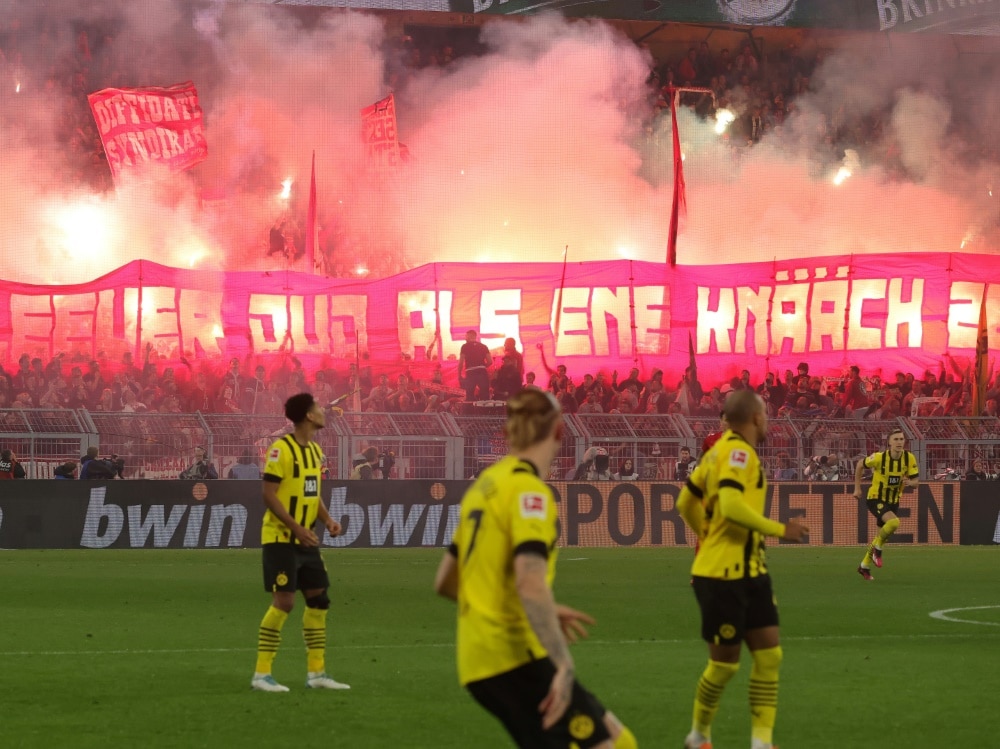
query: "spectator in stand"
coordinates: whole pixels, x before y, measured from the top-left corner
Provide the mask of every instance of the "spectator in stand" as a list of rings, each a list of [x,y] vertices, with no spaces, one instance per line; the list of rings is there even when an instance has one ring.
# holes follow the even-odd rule
[[[222,390],[220,399],[215,412],[222,414],[228,414],[243,413],[236,399],[234,389],[229,386],[225,386]]]
[[[379,462],[378,451],[375,447],[369,446],[362,454],[362,458],[353,468],[350,478],[353,480],[373,480],[377,478],[376,474]]]
[[[574,395],[578,403],[583,404],[586,400],[589,393],[594,389],[595,381],[593,375],[588,373],[584,375],[583,382],[574,390]]]
[[[496,372],[493,383],[493,399],[505,401],[521,389],[522,385],[522,378],[517,369],[517,360],[509,354],[504,354],[501,365]]]
[[[53,478],[57,480],[76,480],[76,475],[77,465],[75,461],[68,461],[56,467],[53,471]]]
[[[845,407],[856,413],[868,408],[870,403],[865,387],[865,385],[860,375],[860,368],[856,365],[851,365],[848,377],[845,383],[845,388],[846,396]]]
[[[690,48],[685,56],[681,60],[678,66],[677,70],[679,81],[682,86],[690,86],[694,85],[698,79],[697,64],[697,50],[694,48]]]
[[[613,398],[611,412],[616,412],[626,414],[637,413],[639,404],[637,391],[638,385],[633,383],[628,387],[615,395]]]
[[[695,367],[689,366],[685,368],[683,376],[681,380],[678,384],[678,391],[677,400],[680,401],[681,408],[681,412],[687,415],[692,415],[701,401],[704,394],[703,389],[697,377],[697,371]]]
[[[775,470],[774,479],[781,481],[793,481],[798,479],[798,471],[792,464],[789,454],[785,452],[780,452],[777,456],[777,466]]]
[[[206,449],[201,445],[194,447],[194,463],[179,474],[179,479],[192,480],[197,480],[218,479],[219,475],[213,464],[208,458]]]
[[[638,479],[639,475],[635,468],[633,458],[624,458],[619,465],[619,470],[613,474],[613,479],[623,481],[633,481]]]
[[[637,368],[632,368],[628,378],[619,383],[617,380],[618,374],[617,369],[613,371],[611,384],[613,389],[622,392],[631,387],[634,387],[636,394],[642,391],[643,383],[639,378],[640,370]]]
[[[724,409],[719,412],[719,426],[718,430],[707,435],[703,441],[701,448],[701,454],[703,457],[722,436],[728,428],[728,425]]]
[[[362,401],[362,405],[365,411],[372,412],[382,412],[386,411],[386,403],[392,392],[389,386],[388,375],[382,374],[379,378],[379,384],[373,387],[370,392],[368,397]]]
[[[595,390],[591,390],[586,396],[585,401],[578,407],[578,413],[585,414],[595,414],[604,413],[604,409],[601,405],[598,392]]]
[[[666,413],[669,399],[663,389],[662,381],[654,378],[649,382],[645,396],[645,402],[640,404],[640,408],[641,412],[649,414]]]
[[[565,365],[560,364],[550,376],[548,387],[550,391],[557,395],[568,387],[572,387],[572,382],[567,373],[567,369]]]
[[[984,481],[990,480],[990,476],[985,472],[982,459],[973,459],[973,464],[971,470],[966,473],[965,480]]]
[[[24,479],[27,476],[25,470],[14,454],[12,450],[5,449],[0,452],[0,480]]]
[[[258,400],[260,396],[266,389],[266,371],[264,365],[257,365],[255,368],[254,377],[245,383],[245,387],[240,394],[240,401],[241,409],[247,413],[262,413],[258,409]]]
[[[537,387],[536,382],[536,374],[533,372],[527,372],[525,376],[525,387]]]
[[[458,373],[459,381],[466,391],[466,402],[490,399],[489,370],[492,363],[492,358],[488,348],[478,340],[478,333],[471,329],[466,332],[465,341],[460,350],[458,364]]]
[[[679,451],[679,458],[675,465],[674,480],[679,481],[686,481],[688,477],[694,469],[695,465],[697,465],[697,461],[692,457],[690,447],[682,446]]]
[[[231,467],[227,474],[227,479],[242,480],[261,480],[262,476],[258,463],[250,450],[245,450],[235,465]]]
[[[574,389],[570,380],[567,377],[562,383],[562,389],[555,394],[563,413],[575,413],[579,410],[579,405],[574,395]]]
[[[316,401],[322,404],[326,404],[331,402],[335,396],[333,387],[330,383],[325,372],[319,369],[314,376],[314,382],[311,391]]]
[[[81,457],[81,461],[80,480],[106,479],[114,479],[116,474],[114,469],[109,462],[98,458],[99,448],[95,446],[90,446],[87,450],[85,455]]]
[[[505,358],[510,357],[517,372],[518,376],[518,384],[523,383],[524,377],[524,369],[523,356],[516,348],[516,343],[515,338],[509,337],[504,340],[502,356]]]

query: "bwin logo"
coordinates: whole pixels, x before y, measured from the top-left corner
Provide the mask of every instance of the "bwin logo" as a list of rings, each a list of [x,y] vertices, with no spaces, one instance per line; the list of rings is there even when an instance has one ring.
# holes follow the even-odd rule
[[[717,5],[725,20],[730,23],[745,25],[763,25],[782,26],[786,24],[795,7],[797,0],[717,0]]]
[[[156,548],[181,547],[187,548],[242,547],[247,520],[247,509],[241,505],[188,506],[184,505],[138,504],[125,507],[106,502],[107,487],[93,487],[91,491],[80,542],[81,546],[87,548],[106,548],[115,544],[124,533],[124,542],[131,548],[151,547]]]

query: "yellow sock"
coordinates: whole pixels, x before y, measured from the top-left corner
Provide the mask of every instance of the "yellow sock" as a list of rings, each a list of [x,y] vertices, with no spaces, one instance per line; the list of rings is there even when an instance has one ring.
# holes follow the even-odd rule
[[[326,609],[310,608],[306,607],[303,617],[303,633],[307,651],[307,670],[311,673],[325,672],[326,624]]]
[[[638,745],[635,737],[628,727],[623,725],[620,733],[614,741],[614,749],[637,749]]]
[[[707,738],[711,738],[711,724],[718,709],[722,693],[726,685],[737,672],[739,668],[739,663],[727,663],[709,660],[708,665],[698,681],[693,713],[692,728]]]
[[[288,616],[285,612],[270,605],[259,626],[256,672],[262,674],[271,674],[272,667],[281,639],[281,631]]]
[[[900,524],[899,518],[894,518],[887,521],[878,534],[876,540],[875,545],[881,548],[889,539],[898,528]]]
[[[750,676],[749,696],[750,700],[752,739],[768,745],[772,744],[772,736],[776,718],[779,670],[782,659],[782,648],[778,647],[753,651],[753,664]]]

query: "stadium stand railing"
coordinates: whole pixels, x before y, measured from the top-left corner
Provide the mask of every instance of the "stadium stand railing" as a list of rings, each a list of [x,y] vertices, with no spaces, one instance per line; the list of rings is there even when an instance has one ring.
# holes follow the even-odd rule
[[[83,421],[77,412],[64,409],[0,409],[0,449],[10,449],[25,468],[27,478],[52,478],[54,468],[70,460],[78,460],[90,445],[93,432]]]
[[[240,458],[250,458],[262,468],[267,447],[292,427],[284,417],[246,414],[154,413],[119,413],[58,409],[0,409],[0,447],[13,450],[31,478],[51,478],[55,467],[69,460],[77,461],[90,445],[98,446],[102,457],[117,455],[125,461],[125,478],[175,478],[192,463],[194,446],[204,445],[222,478]],[[984,461],[987,473],[1000,475],[1000,420],[993,418],[939,417],[901,417],[890,420],[789,418],[771,419],[768,437],[758,451],[772,481],[780,464],[797,469],[797,480],[805,479],[803,470],[813,456],[835,456],[840,466],[839,480],[851,481],[858,459],[884,448],[886,435],[898,426],[908,435],[908,449],[919,458],[922,479],[961,477],[977,458]],[[423,479],[467,479],[506,452],[502,412],[456,415],[449,413],[348,413],[331,419],[317,438],[327,457],[327,473],[332,478],[348,478],[359,453],[372,446],[382,454],[393,453],[392,478]],[[565,436],[551,477],[570,478],[590,446],[604,447],[609,452],[611,470],[616,472],[622,459],[631,458],[642,480],[673,480],[680,448],[687,447],[697,457],[704,437],[720,428],[718,418],[647,414],[578,414],[567,416]]]

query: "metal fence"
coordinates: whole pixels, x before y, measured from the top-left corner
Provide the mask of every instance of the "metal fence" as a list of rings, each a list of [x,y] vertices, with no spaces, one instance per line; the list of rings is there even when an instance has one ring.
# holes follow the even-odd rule
[[[79,458],[91,444],[99,447],[101,457],[116,455],[124,460],[126,478],[175,478],[193,462],[194,447],[204,445],[222,478],[240,459],[262,465],[267,446],[292,427],[284,417],[243,414],[108,413],[57,409],[0,409],[0,449],[12,449],[31,478],[50,478],[58,464]],[[980,459],[987,473],[1000,474],[1000,420],[993,418],[914,417],[881,421],[857,419],[771,419],[768,437],[759,450],[770,479],[809,480],[810,459],[822,457],[839,468],[839,480],[851,480],[858,460],[884,447],[887,433],[902,428],[926,478],[954,478],[964,474]],[[507,451],[503,434],[504,415],[496,412],[457,416],[447,413],[349,413],[331,420],[317,438],[327,457],[327,471],[332,478],[348,478],[359,453],[371,446],[394,459],[390,478],[458,479],[471,477]],[[673,481],[680,448],[688,447],[697,458],[704,437],[720,428],[718,419],[646,414],[578,414],[567,417],[564,440],[551,475],[554,479],[571,476],[591,445],[607,449],[615,472],[624,458],[631,458],[641,479]]]

